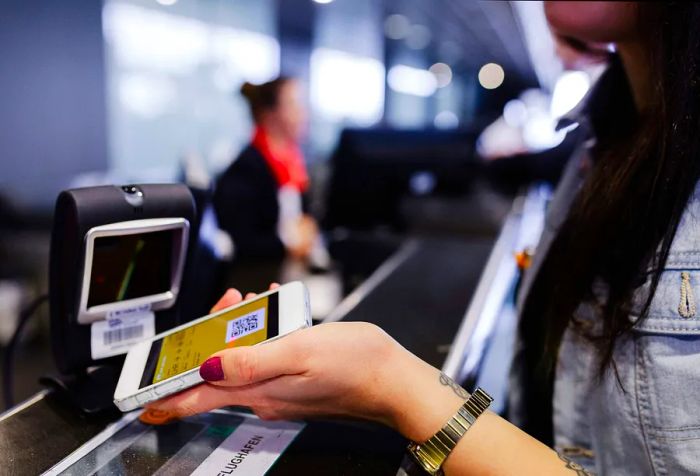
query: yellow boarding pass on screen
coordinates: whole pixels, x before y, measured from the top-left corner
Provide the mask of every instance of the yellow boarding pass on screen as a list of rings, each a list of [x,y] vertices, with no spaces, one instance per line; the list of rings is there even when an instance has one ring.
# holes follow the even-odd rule
[[[268,338],[267,334],[269,314],[268,298],[264,297],[242,306],[165,337],[160,352],[153,381],[154,384],[199,366],[212,354],[226,348],[258,344]]]

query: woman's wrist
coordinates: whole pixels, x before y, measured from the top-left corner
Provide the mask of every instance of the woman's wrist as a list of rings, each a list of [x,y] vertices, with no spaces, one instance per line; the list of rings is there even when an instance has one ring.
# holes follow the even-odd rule
[[[412,441],[421,442],[426,440],[436,433],[450,419],[469,396],[467,392],[438,370],[401,348],[404,355],[399,356],[388,370],[389,374],[388,380],[392,382],[388,387],[387,398],[390,424],[404,436]]]

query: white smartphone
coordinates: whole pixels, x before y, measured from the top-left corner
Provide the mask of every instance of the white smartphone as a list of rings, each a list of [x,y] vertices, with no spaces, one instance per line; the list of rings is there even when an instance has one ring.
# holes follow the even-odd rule
[[[220,311],[185,324],[134,345],[127,354],[114,395],[114,402],[119,409],[125,412],[203,382],[199,374],[199,366],[213,353],[231,347],[254,345],[275,339],[291,332],[311,325],[310,303],[306,287],[300,282],[292,282]]]

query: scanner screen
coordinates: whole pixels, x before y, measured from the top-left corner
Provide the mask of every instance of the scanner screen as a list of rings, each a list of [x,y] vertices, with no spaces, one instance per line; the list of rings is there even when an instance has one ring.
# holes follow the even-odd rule
[[[94,242],[87,308],[164,293],[170,290],[172,272],[174,243],[180,230],[165,230],[129,235],[102,237],[95,238]]]

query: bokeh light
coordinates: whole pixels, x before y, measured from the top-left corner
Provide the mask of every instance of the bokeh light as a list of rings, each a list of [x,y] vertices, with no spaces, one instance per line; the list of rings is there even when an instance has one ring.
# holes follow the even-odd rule
[[[438,88],[442,88],[447,86],[451,83],[453,75],[450,66],[444,63],[434,63],[429,69],[430,72],[434,74],[436,79]]]
[[[399,14],[392,14],[387,17],[384,24],[384,31],[387,38],[395,40],[400,40],[406,38],[411,30],[411,26],[410,22],[406,16]]]
[[[388,73],[387,80],[389,87],[395,91],[406,94],[424,97],[430,96],[435,93],[437,86],[437,81],[434,75],[428,70],[402,65],[396,65],[391,68]]]
[[[495,63],[488,63],[482,66],[478,74],[479,84],[486,89],[494,89],[498,87],[503,83],[505,75],[503,68],[499,65]]]

